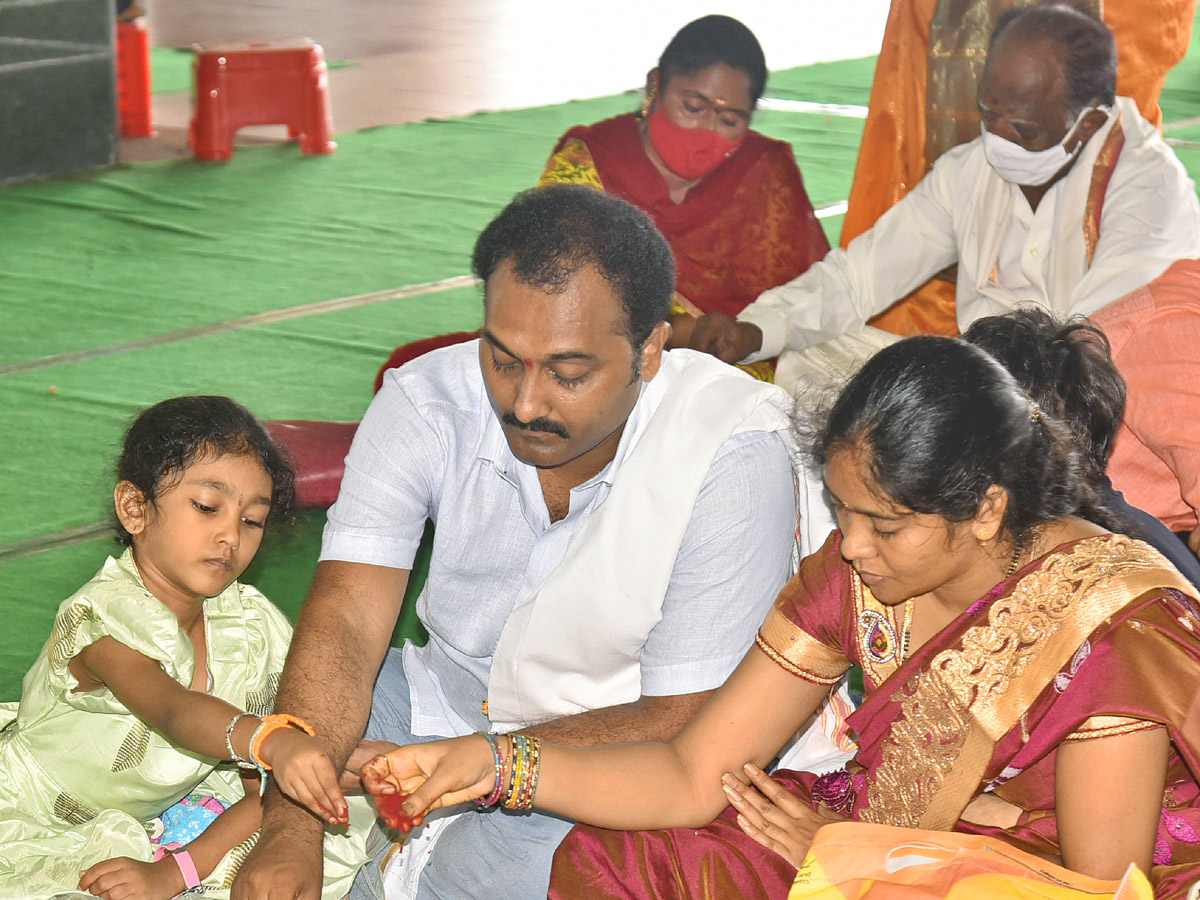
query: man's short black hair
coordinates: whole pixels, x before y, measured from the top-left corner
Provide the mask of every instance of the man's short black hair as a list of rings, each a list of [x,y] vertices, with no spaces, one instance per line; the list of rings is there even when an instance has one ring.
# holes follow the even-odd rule
[[[552,184],[522,192],[484,229],[475,246],[472,263],[473,273],[485,282],[504,260],[511,261],[513,275],[522,283],[553,295],[565,291],[579,270],[589,266],[608,282],[621,301],[626,320],[626,332],[635,350],[641,348],[657,324],[667,319],[676,274],[670,248],[647,214],[625,201],[585,185]]]
[[[1023,43],[1046,37],[1058,44],[1068,112],[1075,115],[1089,104],[1112,105],[1115,101],[1117,56],[1114,38],[1106,24],[1085,9],[1064,3],[1048,3],[1013,8],[1000,15],[991,37],[989,56],[1000,39],[1011,39]]]

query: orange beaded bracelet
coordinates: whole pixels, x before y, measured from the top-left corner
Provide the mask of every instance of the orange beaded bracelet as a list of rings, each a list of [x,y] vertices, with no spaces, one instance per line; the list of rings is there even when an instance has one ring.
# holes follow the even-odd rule
[[[259,755],[262,745],[270,734],[279,729],[290,726],[298,729],[311,736],[315,736],[315,731],[308,723],[299,717],[288,714],[273,714],[262,718],[258,727],[252,736],[249,746],[249,758],[263,773],[271,771],[271,766],[261,760]]]

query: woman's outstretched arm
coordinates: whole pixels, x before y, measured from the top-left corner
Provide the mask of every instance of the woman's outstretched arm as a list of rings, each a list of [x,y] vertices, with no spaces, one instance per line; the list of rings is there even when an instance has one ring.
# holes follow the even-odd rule
[[[720,780],[726,772],[739,774],[747,761],[764,767],[828,695],[829,687],[808,682],[785,671],[755,645],[727,682],[700,711],[694,720],[670,743],[634,743],[575,748],[542,744],[540,777],[535,806],[588,824],[617,829],[645,829],[708,824],[728,803]],[[364,782],[374,793],[386,792],[383,783],[410,795],[403,808],[410,815],[488,795],[495,782],[492,750],[482,737],[473,736],[398,748],[364,767]]]

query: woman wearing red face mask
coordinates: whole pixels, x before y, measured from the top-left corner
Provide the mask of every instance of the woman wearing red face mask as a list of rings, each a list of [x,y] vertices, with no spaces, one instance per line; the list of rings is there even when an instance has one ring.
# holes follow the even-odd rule
[[[539,183],[584,182],[622,197],[648,212],[673,248],[677,269],[673,346],[686,346],[695,315],[718,310],[734,316],[763,291],[795,277],[824,256],[830,247],[806,194],[790,145],[749,130],[751,115],[765,85],[766,65],[758,40],[739,20],[712,14],[687,24],[671,41],[647,79],[646,98],[640,114],[625,114],[591,125],[572,128],[559,141]]]

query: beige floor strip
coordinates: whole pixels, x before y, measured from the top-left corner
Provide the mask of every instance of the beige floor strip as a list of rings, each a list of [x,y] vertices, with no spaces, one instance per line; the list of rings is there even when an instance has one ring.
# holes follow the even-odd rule
[[[472,285],[477,282],[471,275],[461,275],[442,280],[312,303],[284,309],[269,311],[238,318],[91,348],[46,356],[0,366],[0,377],[129,352],[133,352],[183,340],[389,301],[427,295]]]
[[[0,545],[0,562],[5,562],[67,546],[86,542],[112,534],[112,525],[107,522],[98,522],[24,539]]]

